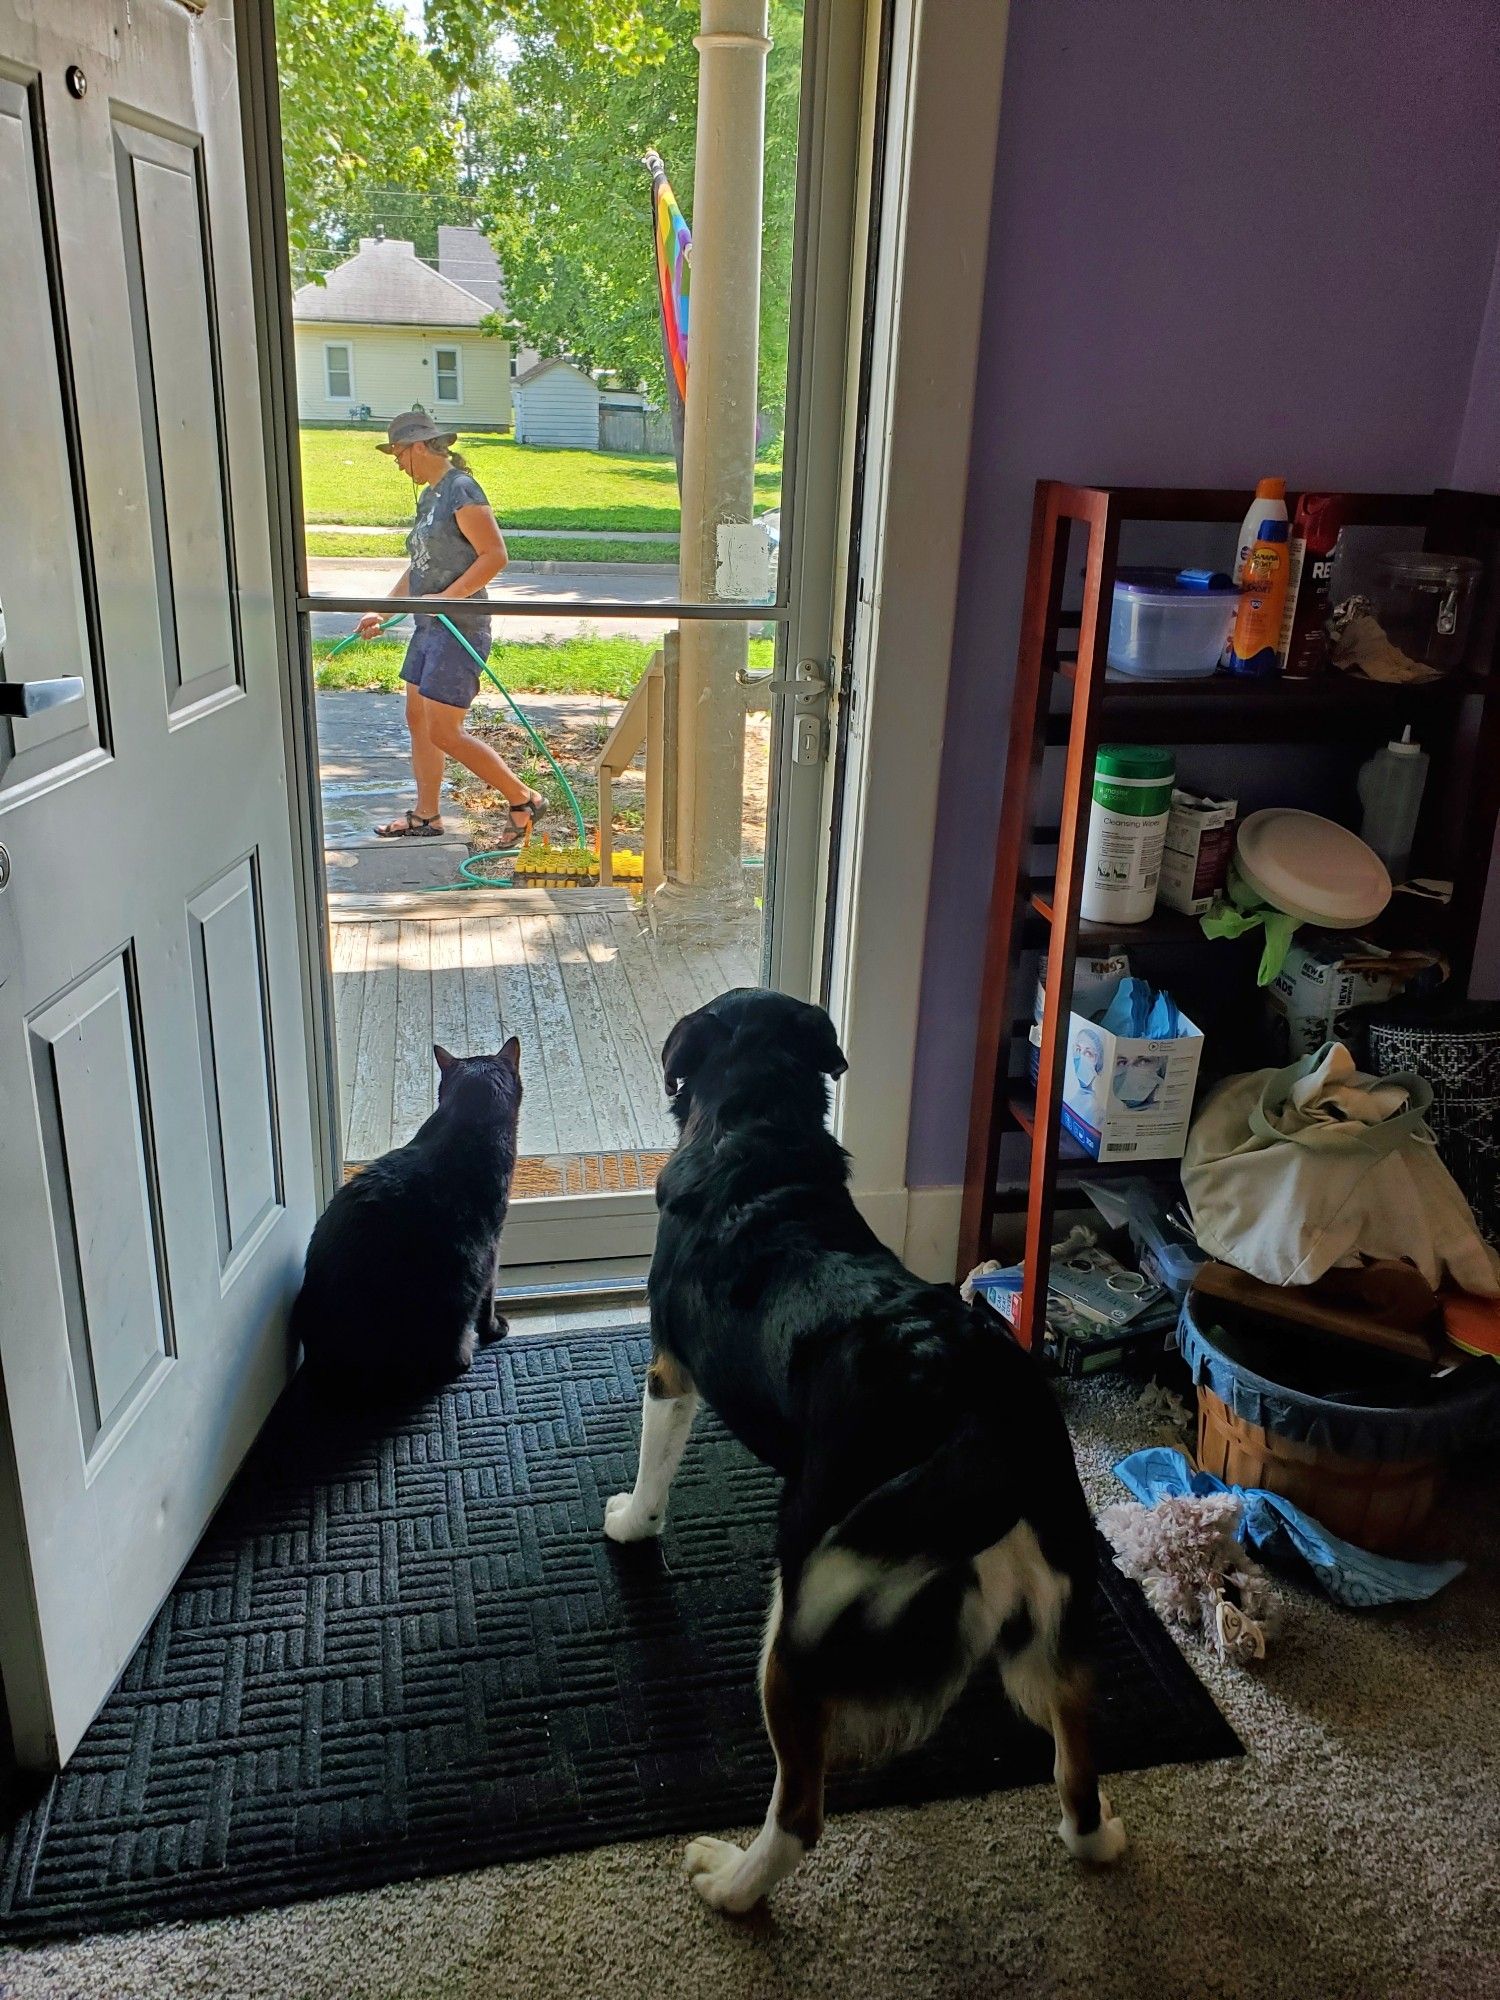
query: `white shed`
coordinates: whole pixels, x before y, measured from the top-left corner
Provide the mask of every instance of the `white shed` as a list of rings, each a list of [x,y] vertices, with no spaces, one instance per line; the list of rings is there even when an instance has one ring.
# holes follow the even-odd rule
[[[587,372],[562,356],[540,361],[516,378],[512,386],[516,443],[597,450],[599,446],[599,418],[600,392],[597,384]]]

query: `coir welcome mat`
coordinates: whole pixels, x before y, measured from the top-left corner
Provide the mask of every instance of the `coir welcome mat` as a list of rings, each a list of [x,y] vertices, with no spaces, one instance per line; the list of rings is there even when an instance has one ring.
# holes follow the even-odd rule
[[[378,1883],[663,1833],[691,1834],[760,1821],[773,1774],[754,1687],[778,1494],[775,1479],[703,1412],[678,1478],[663,1541],[619,1550],[599,1532],[605,1499],[632,1482],[647,1335],[628,1328],[557,1338],[514,1338],[482,1353],[470,1375],[390,1434],[354,1441],[309,1418],[295,1391],[273,1419],[195,1557],[72,1762],[12,1829],[0,1858],[0,1934],[19,1941],[234,1911]],[[1138,1593],[1104,1562],[1099,1757],[1105,1771],[1236,1754],[1241,1746]],[[880,1772],[831,1782],[833,1811],[1050,1781],[1051,1741],[1011,1714],[990,1677],[980,1675],[930,1746]]]

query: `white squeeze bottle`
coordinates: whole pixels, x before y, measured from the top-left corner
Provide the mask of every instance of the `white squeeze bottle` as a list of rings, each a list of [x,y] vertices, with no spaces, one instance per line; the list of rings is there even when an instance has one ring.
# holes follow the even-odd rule
[[[1400,741],[1391,741],[1367,760],[1358,773],[1357,790],[1364,809],[1360,835],[1385,864],[1394,882],[1400,883],[1408,878],[1414,838],[1430,759],[1412,739],[1411,725],[1407,725]]]

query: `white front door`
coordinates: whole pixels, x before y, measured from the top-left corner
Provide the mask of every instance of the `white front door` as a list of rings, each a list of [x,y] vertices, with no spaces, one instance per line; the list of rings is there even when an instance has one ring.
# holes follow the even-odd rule
[[[10,869],[0,900],[0,1456],[0,1659],[18,1755],[34,1767],[66,1761],[170,1588],[287,1376],[283,1323],[315,1205],[315,1159],[296,912],[244,168],[231,0],[197,11],[177,0],[0,0],[0,303],[6,334],[0,377],[0,593],[4,686],[81,676],[82,699],[0,725],[0,834]]]

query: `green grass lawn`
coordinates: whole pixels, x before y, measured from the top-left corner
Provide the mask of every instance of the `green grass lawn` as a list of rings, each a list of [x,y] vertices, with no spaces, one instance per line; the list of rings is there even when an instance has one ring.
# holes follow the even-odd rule
[[[518,445],[508,435],[460,434],[458,444],[504,526],[602,530],[678,530],[679,512],[675,467],[671,458]],[[376,449],[382,438],[375,430],[304,428],[301,433],[304,508],[307,522],[404,526],[412,515],[412,488],[393,463]],[[770,509],[780,503],[781,466],[766,464],[756,468],[756,509]]]
[[[630,637],[580,637],[552,643],[537,641],[495,645],[490,656],[495,673],[516,693],[581,693],[624,698],[634,689],[657,647],[651,643]],[[328,657],[336,641],[318,638],[313,644],[317,687],[328,689],[355,689],[399,692],[399,667],[405,650],[403,642],[379,639],[350,645],[333,660]],[[754,637],[749,641],[749,665],[757,671],[771,668],[774,662],[774,640]]]
[[[508,551],[513,560],[535,561],[675,564],[678,551],[676,542],[645,542],[547,535],[512,540]],[[307,554],[313,557],[404,557],[406,553],[405,532],[397,531],[348,535],[310,528],[306,534]]]

